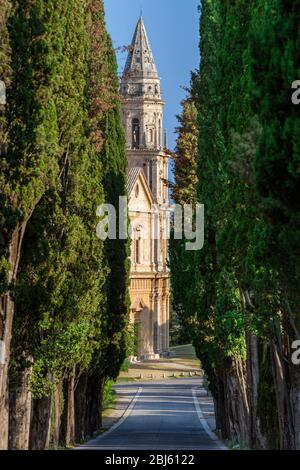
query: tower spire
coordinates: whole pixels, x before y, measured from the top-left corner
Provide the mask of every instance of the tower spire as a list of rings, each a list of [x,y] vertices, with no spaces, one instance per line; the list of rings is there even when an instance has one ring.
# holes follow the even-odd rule
[[[145,27],[142,15],[142,9],[141,14],[137,24],[130,48],[127,59],[124,71],[124,75],[128,76],[129,75],[142,78],[158,78],[157,69],[154,60],[153,55],[148,38]]]
[[[159,76],[154,61],[152,52],[147,35],[142,17],[140,17],[137,23],[121,82],[120,90],[123,98],[123,109],[124,125],[126,130],[127,146],[134,151],[142,149],[158,152],[162,150],[163,144],[162,132],[163,122],[163,103]],[[156,171],[153,166],[152,172]]]

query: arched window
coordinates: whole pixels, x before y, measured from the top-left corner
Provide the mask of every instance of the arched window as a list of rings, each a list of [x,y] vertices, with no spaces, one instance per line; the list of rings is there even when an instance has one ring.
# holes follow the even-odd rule
[[[149,181],[150,189],[153,190],[153,164],[152,160],[150,160],[149,165]]]
[[[149,142],[152,143],[153,143],[153,129],[149,129]]]
[[[157,264],[159,263],[159,243],[158,239],[155,239],[154,242],[154,263]]]
[[[162,128],[161,121],[160,119],[158,124],[159,140],[159,147],[163,146],[162,145]]]
[[[136,264],[140,264],[141,262],[141,256],[140,248],[141,240],[139,236],[135,239],[135,262]]]
[[[132,148],[134,149],[138,149],[140,145],[140,124],[138,119],[133,119],[132,122]]]
[[[139,225],[135,228],[134,245],[134,262],[137,264],[141,264],[142,262],[142,235],[143,227],[140,225]]]

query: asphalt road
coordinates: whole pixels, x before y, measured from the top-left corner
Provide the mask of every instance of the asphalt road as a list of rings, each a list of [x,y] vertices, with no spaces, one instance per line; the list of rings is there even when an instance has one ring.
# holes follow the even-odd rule
[[[197,394],[201,394],[203,390],[199,389],[200,379],[176,379],[159,382],[147,382],[139,384],[139,390],[131,404],[120,421],[113,426],[110,430],[84,445],[80,449],[110,450],[221,450],[225,448],[211,431],[206,421],[203,417],[202,411],[198,404]],[[125,384],[126,389],[131,385]],[[136,382],[133,387],[137,387]]]

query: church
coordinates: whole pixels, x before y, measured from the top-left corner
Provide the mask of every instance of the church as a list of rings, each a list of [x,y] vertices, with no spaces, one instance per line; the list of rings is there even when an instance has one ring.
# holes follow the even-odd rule
[[[170,225],[170,213],[168,189],[168,161],[166,133],[163,140],[163,111],[164,105],[159,78],[142,17],[137,24],[129,51],[121,82],[121,88],[123,123],[126,135],[128,163],[128,206],[131,229],[131,261],[130,284],[130,323],[135,326],[137,338],[137,357],[142,360],[149,360],[169,355],[169,332],[170,278],[168,264],[168,237]]]

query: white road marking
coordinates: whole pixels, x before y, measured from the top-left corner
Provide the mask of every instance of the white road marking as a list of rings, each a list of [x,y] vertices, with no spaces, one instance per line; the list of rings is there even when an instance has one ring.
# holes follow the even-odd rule
[[[211,439],[215,441],[218,441],[220,449],[227,450],[228,450],[226,446],[222,443],[216,435],[210,428],[204,416],[199,404],[197,394],[197,387],[192,387],[192,392],[194,400],[194,404],[197,412],[198,417],[202,426],[204,430]]]
[[[130,415],[141,393],[143,389],[142,387],[139,387],[137,392],[134,398],[120,419],[108,430],[101,435],[100,438],[105,437],[109,434],[117,429]]]

